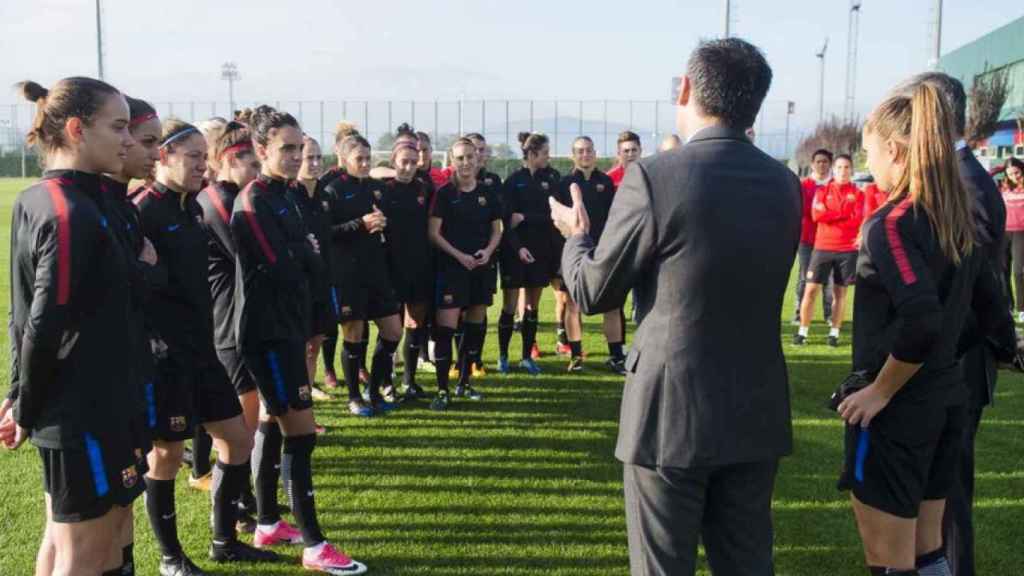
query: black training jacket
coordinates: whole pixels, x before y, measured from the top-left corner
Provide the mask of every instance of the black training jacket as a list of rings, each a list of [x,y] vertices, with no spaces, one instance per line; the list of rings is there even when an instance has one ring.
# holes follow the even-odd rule
[[[331,311],[337,316],[337,300],[330,269],[332,254],[330,207],[326,196],[318,182],[311,196],[301,182],[291,182],[286,191],[287,198],[291,201],[307,232],[314,235],[319,245],[319,254],[311,260],[312,265],[306,269],[310,288],[310,296],[315,310],[322,310],[322,304],[328,304]]]
[[[429,274],[429,269],[432,259],[432,247],[427,236],[427,226],[431,201],[431,190],[421,179],[415,178],[406,184],[394,179],[385,180],[384,195],[380,208],[389,221],[386,230],[387,238],[388,258],[392,278],[396,280],[414,281],[416,275]]]
[[[550,218],[549,196],[558,199],[561,182],[561,177],[558,171],[549,166],[532,174],[525,166],[515,172],[503,183],[502,202],[505,215],[505,228],[504,245],[514,254],[524,247],[528,248],[536,260],[557,256],[563,243]],[[526,219],[513,229],[508,219],[514,213],[521,213]]]
[[[240,350],[258,350],[263,342],[287,340],[306,342],[310,301],[307,271],[318,256],[313,251],[300,216],[287,196],[288,182],[261,176],[248,185],[236,198],[231,219],[231,228],[238,256],[236,285],[237,295],[235,319]]]
[[[154,289],[147,307],[147,315],[157,335],[174,350],[186,355],[185,359],[201,363],[216,362],[213,337],[213,310],[208,279],[208,237],[203,222],[203,212],[194,194],[182,195],[156,182],[134,194],[133,200],[139,209],[144,235],[153,243],[161,263],[167,274],[166,285]]]
[[[329,203],[333,244],[333,258],[332,269],[336,286],[355,277],[364,276],[379,278],[381,270],[386,270],[387,262],[386,236],[391,233],[390,226],[381,233],[370,234],[363,224],[362,217],[372,212],[374,208],[381,209],[385,187],[382,181],[370,178],[355,178],[341,171],[324,189]]]
[[[932,223],[923,210],[916,210],[909,200],[884,205],[865,221],[861,232],[862,241],[858,257],[854,313],[853,369],[866,371],[873,378],[881,369],[889,355],[907,363],[923,363],[922,367],[895,396],[894,400],[930,400],[957,403],[963,400],[958,363],[960,338],[965,319],[973,309],[983,333],[996,335],[1004,349],[1014,350],[1013,329],[1002,305],[1004,301],[992,274],[981,274],[985,259],[983,249],[978,247],[956,265],[942,252]]]
[[[235,332],[236,251],[231,231],[231,215],[239,189],[235,182],[219,181],[209,185],[198,194],[197,201],[203,212],[203,222],[208,238],[207,279],[212,300],[214,341],[216,349],[221,350],[237,347],[237,340]]]
[[[10,264],[11,276],[10,340],[11,346],[11,397],[15,422],[29,430],[34,445],[50,448],[80,447],[92,438],[98,441],[130,433],[140,403],[137,364],[125,361],[125,351],[132,349],[132,271],[128,269],[126,249],[111,228],[98,175],[68,170],[53,170],[20,194],[12,209]]]
[[[584,205],[590,221],[589,236],[598,244],[608,218],[615,191],[615,185],[608,175],[595,168],[588,180],[582,171],[574,170],[568,175],[562,178],[560,189],[560,200],[563,204],[571,206],[571,198],[570,187],[573,183],[580,185]]]

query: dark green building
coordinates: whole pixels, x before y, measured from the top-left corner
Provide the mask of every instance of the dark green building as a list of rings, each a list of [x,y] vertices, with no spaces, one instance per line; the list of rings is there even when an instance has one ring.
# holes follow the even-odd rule
[[[979,157],[993,163],[1011,156],[1024,157],[1024,134],[1017,120],[1024,117],[1024,17],[1021,17],[969,43],[946,54],[940,59],[939,68],[945,72],[960,79],[968,90],[978,78],[1004,69],[1008,75],[1010,89],[1007,101],[1002,110],[998,131],[976,150]]]

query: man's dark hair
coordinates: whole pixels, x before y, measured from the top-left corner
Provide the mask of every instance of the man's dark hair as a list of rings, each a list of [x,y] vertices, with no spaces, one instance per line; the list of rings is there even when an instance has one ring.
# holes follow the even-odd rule
[[[737,38],[702,41],[691,55],[687,65],[687,73],[692,89],[691,95],[704,114],[718,119],[730,127],[744,129],[753,125],[758,112],[771,84],[772,71],[760,50],[752,44]]]
[[[814,151],[811,158],[813,162],[819,155],[824,156],[828,159],[830,163],[833,162],[834,158],[833,153],[826,149],[822,148]]]
[[[893,91],[893,95],[903,95],[910,98],[914,88],[921,84],[927,84],[932,86],[943,96],[953,115],[954,129],[957,136],[963,136],[966,128],[966,116],[967,96],[964,86],[960,80],[942,72],[926,72],[914,76],[897,86]]]

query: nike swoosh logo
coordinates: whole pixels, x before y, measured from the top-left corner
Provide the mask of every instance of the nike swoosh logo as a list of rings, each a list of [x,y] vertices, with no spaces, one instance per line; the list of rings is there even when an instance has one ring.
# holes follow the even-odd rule
[[[307,492],[307,496],[309,497],[313,497],[314,496],[314,492],[315,491],[311,490]]]
[[[161,519],[165,520],[169,520],[175,518],[176,514],[177,513],[170,513],[172,514],[165,515],[161,515]]]
[[[174,224],[167,227],[167,231],[169,232],[173,232],[179,229],[182,226],[179,224]]]
[[[70,354],[78,340],[79,336],[79,332],[70,333],[66,331],[63,336],[60,348],[57,355],[58,359],[61,360],[66,359]]]

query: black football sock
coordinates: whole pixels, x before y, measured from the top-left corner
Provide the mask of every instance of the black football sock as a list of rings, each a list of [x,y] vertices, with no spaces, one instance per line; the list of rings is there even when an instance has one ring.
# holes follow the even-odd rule
[[[196,425],[192,445],[193,460],[192,475],[193,478],[199,478],[211,472],[211,465],[210,460],[212,449],[212,439],[202,425]]]
[[[570,341],[568,342],[571,352],[572,358],[582,358],[582,341]]]
[[[436,374],[438,387],[439,391],[448,391],[449,373],[452,360],[452,347],[453,329],[441,326],[435,327],[435,350],[434,348]]]
[[[483,340],[484,326],[482,323],[475,323],[467,322],[464,324],[463,353],[463,371],[460,373],[459,384],[464,386],[469,384],[472,371],[472,359],[479,357],[481,345]]]
[[[330,336],[325,338],[322,345],[322,362],[325,373],[330,374],[335,374],[334,360],[338,341],[338,336]]]
[[[360,399],[359,377],[360,357],[359,351],[361,347],[361,343],[344,341],[343,346],[341,360],[342,367],[350,401]]]
[[[380,402],[382,399],[380,392],[381,386],[391,374],[393,366],[393,356],[398,346],[398,341],[387,340],[379,338],[373,355],[370,378],[370,397],[372,402]]]
[[[502,358],[508,358],[510,341],[514,332],[514,314],[502,311],[499,317],[498,326],[499,349],[499,353]]]
[[[236,538],[236,530],[235,526],[238,514],[238,507],[237,502],[240,497],[248,472],[245,463],[234,465],[227,464],[218,459],[214,466],[211,488],[211,496],[213,512],[213,536],[215,540],[222,542],[230,542]]]
[[[532,349],[536,341],[536,337],[538,325],[538,314],[536,310],[527,310],[524,315],[522,326],[522,347],[523,345],[522,358],[525,360],[531,358]]]
[[[479,337],[479,341],[475,347],[476,351],[474,358],[470,359],[472,363],[483,366],[482,355],[487,334],[488,322],[486,315],[480,325],[482,327],[482,331]]]
[[[360,358],[359,368],[363,371],[367,370],[367,365],[366,361],[368,350],[370,334],[370,326],[369,321],[363,321],[363,328],[362,339],[360,342],[360,346],[359,350]]]
[[[623,346],[624,346],[622,342],[609,342],[607,346],[608,346],[609,355],[611,359],[616,360],[622,360],[624,356],[623,351]]]
[[[315,506],[311,464],[311,457],[316,444],[316,434],[309,434],[304,436],[287,437],[284,441],[284,454],[283,467],[290,478],[291,491],[291,505],[294,516],[303,537],[303,541],[306,547],[314,546],[326,540],[322,533],[319,525]]]
[[[152,529],[163,555],[167,557],[178,557],[183,553],[177,533],[175,499],[175,481],[146,478],[146,507]]]
[[[282,446],[282,435],[279,425],[275,422],[260,422],[255,438],[255,445],[252,455],[251,462],[254,481],[258,523],[265,526],[276,524],[280,519],[280,515],[277,499],[277,488],[280,475],[280,469]]]

